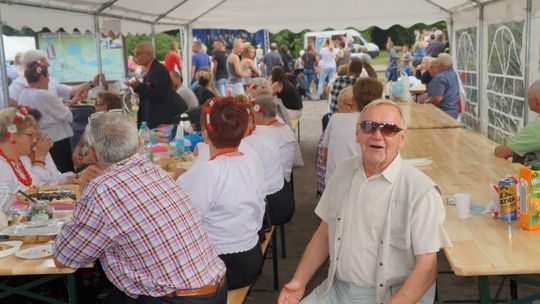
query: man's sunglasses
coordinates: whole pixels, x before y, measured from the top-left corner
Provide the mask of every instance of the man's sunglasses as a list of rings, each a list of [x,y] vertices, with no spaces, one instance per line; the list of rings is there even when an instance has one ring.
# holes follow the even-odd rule
[[[367,120],[363,121],[358,124],[362,132],[366,134],[370,134],[374,133],[377,129],[379,129],[382,135],[386,137],[392,137],[396,135],[396,134],[404,129],[398,127],[397,125],[388,123],[379,123]]]

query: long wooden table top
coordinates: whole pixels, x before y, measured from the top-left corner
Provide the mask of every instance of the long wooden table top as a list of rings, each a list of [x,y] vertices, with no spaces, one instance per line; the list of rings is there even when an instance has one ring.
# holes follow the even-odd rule
[[[448,128],[463,128],[464,126],[456,120],[432,104],[419,104],[411,102],[407,103],[398,103],[399,106],[407,122],[408,129],[425,129]]]
[[[77,269],[67,268],[59,268],[55,266],[52,256],[50,257],[38,259],[26,259],[18,258],[13,254],[8,256],[0,258],[0,276],[27,275],[38,275],[61,274],[73,274]],[[29,248],[33,246],[41,245],[43,244],[24,244],[21,249]],[[91,268],[93,265],[87,265],[83,268]]]
[[[418,167],[432,178],[440,187],[444,197],[460,192],[467,192],[471,194],[471,204],[486,204],[494,197],[488,184],[496,183],[508,174],[517,175],[521,165],[512,163],[494,156],[495,144],[477,132],[468,129],[455,128],[451,129],[409,130],[407,143],[401,153],[404,158],[428,158],[433,161],[431,165]],[[540,273],[540,232],[522,231],[516,222],[509,223],[494,219],[487,215],[481,216],[472,216],[467,220],[458,220],[455,206],[446,205],[446,220],[444,225],[454,246],[443,250],[454,272],[461,276]]]

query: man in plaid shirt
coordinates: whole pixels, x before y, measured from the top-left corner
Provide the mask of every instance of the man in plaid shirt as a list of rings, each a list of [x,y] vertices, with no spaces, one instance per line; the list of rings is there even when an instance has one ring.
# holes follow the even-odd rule
[[[342,76],[337,77],[333,84],[330,92],[331,100],[329,106],[331,115],[339,111],[338,102],[338,96],[341,90],[349,86],[353,86],[360,76],[362,72],[363,67],[361,61],[357,58],[351,58],[351,63],[350,61],[348,75]]]
[[[227,291],[224,283],[225,267],[204,229],[200,218],[190,200],[169,175],[136,153],[138,148],[138,137],[135,125],[118,113],[105,113],[91,120],[87,128],[87,138],[98,159],[98,163],[105,168],[83,191],[80,202],[75,205],[72,221],[65,225],[53,244],[54,263],[59,267],[78,268],[99,258],[105,274],[117,289],[108,296],[106,303],[134,303],[134,297],[138,303],[226,303]]]

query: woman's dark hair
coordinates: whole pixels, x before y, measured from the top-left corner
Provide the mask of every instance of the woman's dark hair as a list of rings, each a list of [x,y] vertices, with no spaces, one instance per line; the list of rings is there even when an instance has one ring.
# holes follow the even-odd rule
[[[122,107],[122,103],[121,99],[119,95],[111,92],[106,91],[102,91],[97,94],[97,98],[104,104],[107,106],[107,110],[117,109],[121,109]]]
[[[364,62],[363,67],[366,71],[368,74],[369,78],[377,80],[378,78],[377,74],[375,70],[370,64],[365,63]]]
[[[282,83],[284,89],[288,90],[292,90],[296,89],[292,83],[290,81],[285,73],[285,70],[280,66],[274,66],[271,72],[271,76],[272,82],[281,82],[281,85]]]
[[[372,101],[378,99],[382,97],[383,90],[383,86],[381,82],[375,79],[369,78],[361,78],[356,81],[353,87],[353,97],[357,105],[358,110],[361,111],[368,104]]]
[[[40,80],[40,76],[48,76],[48,68],[46,64],[40,60],[32,62],[26,66],[25,73],[24,72],[25,78],[26,78],[28,83],[34,83]]]
[[[248,124],[248,112],[246,106],[239,100],[234,97],[216,97],[206,101],[201,112],[201,125],[207,132],[209,138],[214,146],[220,149],[225,148],[238,147],[247,130]],[[209,122],[206,120],[209,116]]]
[[[206,77],[202,76],[201,76],[198,78],[198,82],[200,86],[205,87],[209,85],[209,81]]]
[[[41,120],[42,116],[42,115],[40,111],[34,108],[33,107],[29,114],[34,117],[35,121],[39,122]],[[17,109],[23,108],[22,107],[22,106],[18,106]]]

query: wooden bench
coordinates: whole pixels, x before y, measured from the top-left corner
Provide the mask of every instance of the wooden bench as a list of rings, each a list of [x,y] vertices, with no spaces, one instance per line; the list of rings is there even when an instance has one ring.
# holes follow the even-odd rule
[[[273,263],[274,279],[274,288],[278,288],[277,275],[277,252],[274,232],[275,232],[276,227],[272,226],[270,231],[265,233],[265,241],[261,245],[261,249],[265,257],[267,252],[271,239],[273,243],[272,254]],[[240,304],[244,303],[245,299],[250,291],[251,285],[245,287],[229,291],[227,295],[227,304]]]

